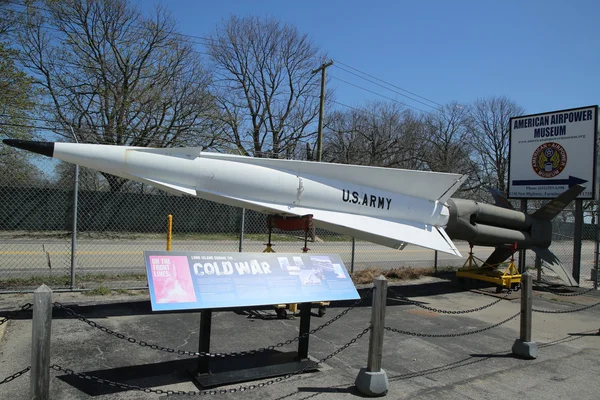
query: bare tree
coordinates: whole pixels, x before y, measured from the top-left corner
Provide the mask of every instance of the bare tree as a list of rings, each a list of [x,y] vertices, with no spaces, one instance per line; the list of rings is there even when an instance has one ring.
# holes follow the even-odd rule
[[[33,85],[33,80],[22,69],[18,61],[20,57],[19,49],[15,47],[15,31],[18,25],[18,18],[19,14],[15,13],[14,4],[7,0],[0,0],[0,139],[10,138],[31,139],[35,130],[31,119],[35,112],[37,99],[37,93]],[[31,162],[31,155],[0,144],[0,185],[22,185],[40,183],[45,180],[39,168]]]
[[[209,80],[191,43],[177,33],[174,22],[164,9],[158,8],[150,18],[143,17],[139,10],[129,5],[126,0],[78,0],[58,1],[44,0],[29,8],[21,42],[27,60],[26,65],[38,78],[37,82],[47,93],[47,114],[57,134],[71,140],[71,126],[81,142],[121,145],[171,147],[183,145],[212,146],[215,140],[213,128],[207,114],[213,112],[213,101],[207,90]],[[105,173],[112,191],[120,190],[126,180]]]
[[[241,17],[233,16],[219,26],[208,45],[209,53],[214,64],[216,93],[216,98],[220,106],[220,118],[226,128],[228,142],[232,145],[232,150],[241,154],[262,157],[288,157],[295,152],[297,144],[315,139],[315,132],[311,125],[318,113],[319,77],[311,72],[324,58],[307,36],[299,33],[295,27],[281,23],[273,18]]]
[[[508,160],[510,125],[510,117],[524,115],[525,109],[506,97],[488,97],[476,100],[471,109],[470,131],[477,161],[483,177],[483,184],[489,187],[494,187],[506,194],[507,184]]]
[[[350,110],[346,112],[335,112],[326,119],[326,132],[324,159],[334,162],[389,167],[416,169],[420,169],[423,165],[419,159],[422,130],[422,125],[416,115],[409,111],[403,109],[395,103],[376,102],[357,109]]]
[[[423,137],[422,156],[423,160],[431,171],[461,173],[469,177],[465,185],[461,188],[461,192],[469,192],[478,188],[480,183],[477,166],[473,158],[473,148],[471,136],[469,131],[470,121],[470,110],[467,106],[452,102],[423,116],[423,122],[425,133]]]

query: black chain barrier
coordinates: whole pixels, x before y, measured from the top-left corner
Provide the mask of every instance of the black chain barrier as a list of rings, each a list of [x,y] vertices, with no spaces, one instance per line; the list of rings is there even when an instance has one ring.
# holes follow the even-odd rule
[[[0,381],[0,385],[13,381],[15,379],[16,379],[30,371],[31,367],[29,366],[24,369],[13,374]]]
[[[506,295],[486,305],[466,310],[449,310],[439,309],[427,306],[403,296],[400,295],[393,290],[389,290],[396,296],[394,299],[398,299],[406,302],[410,304],[426,310],[438,313],[445,314],[450,314],[454,315],[471,313],[480,311],[488,308],[508,298],[508,296],[513,292],[510,290],[507,291]]]
[[[126,340],[130,343],[136,344],[142,347],[147,347],[156,350],[181,355],[218,358],[253,355],[262,352],[269,351],[289,345],[316,333],[330,325],[344,316],[363,302],[368,296],[358,300],[353,304],[325,323],[313,329],[308,332],[298,336],[270,346],[253,350],[227,353],[215,353],[188,351],[179,349],[175,349],[154,344],[128,336],[101,325],[91,320],[58,302],[54,302],[54,306],[64,311],[70,316],[72,316],[94,328],[98,329],[119,339]]]
[[[500,322],[490,326],[470,331],[458,333],[442,334],[437,334],[419,333],[407,331],[389,327],[385,327],[386,330],[393,332],[412,336],[421,337],[441,338],[452,337],[456,337],[465,336],[482,332],[493,329],[514,319],[521,314],[520,310],[519,312],[512,316]]]
[[[272,385],[280,382],[313,369],[320,364],[339,354],[357,341],[370,331],[371,327],[369,326],[344,345],[339,348],[332,353],[317,362],[302,369],[261,383],[244,386],[240,386],[236,388],[207,390],[203,391],[177,391],[171,390],[155,389],[122,383],[96,377],[96,376],[74,371],[56,364],[51,365],[50,368],[84,380],[93,381],[100,384],[105,384],[127,390],[133,390],[156,394],[169,395],[195,395],[200,396],[224,394],[243,392]]]
[[[9,321],[11,319],[16,315],[21,312],[30,310],[33,306],[33,304],[31,303],[27,303],[23,305],[19,308],[19,309],[8,312],[8,314],[6,317],[2,317],[0,320],[0,325],[2,325]]]
[[[561,314],[572,313],[582,311],[600,305],[600,302],[594,304],[575,309],[569,310],[545,310],[537,309],[533,308],[532,311],[534,312],[548,314]]]
[[[565,293],[558,292],[551,290],[548,288],[542,288],[538,289],[538,290],[549,293],[559,296],[570,297],[582,295],[586,294],[595,290],[594,288],[584,290],[579,292]]]

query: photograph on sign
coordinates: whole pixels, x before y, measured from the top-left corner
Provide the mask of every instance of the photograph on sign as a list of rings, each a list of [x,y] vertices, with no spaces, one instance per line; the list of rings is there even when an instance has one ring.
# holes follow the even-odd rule
[[[224,253],[145,251],[144,253],[152,308],[154,311],[240,307],[264,305],[358,299],[359,296],[345,267],[338,255],[326,255],[255,253]]]
[[[508,198],[535,199],[547,199],[556,197],[573,185],[580,184],[586,187],[578,199],[593,199],[595,190],[596,141],[597,133],[597,106],[557,111],[541,114],[515,117],[510,119],[508,194]]]

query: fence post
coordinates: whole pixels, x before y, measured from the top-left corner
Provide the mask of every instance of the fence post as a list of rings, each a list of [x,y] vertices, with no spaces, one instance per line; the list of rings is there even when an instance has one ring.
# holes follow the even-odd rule
[[[239,241],[239,253],[243,252],[244,233],[245,227],[245,208],[241,208],[241,220],[240,224]]]
[[[30,384],[30,399],[45,400],[49,399],[50,346],[52,313],[52,291],[47,285],[41,285],[34,293],[32,327],[31,369]]]
[[[355,239],[356,238],[352,237],[352,241],[351,258],[351,274],[355,273],[354,272],[355,254]]]
[[[437,275],[438,269],[438,252],[436,249],[434,252],[434,273],[436,273]]]
[[[70,288],[73,289],[75,288],[76,254],[76,247],[78,208],[78,197],[79,175],[79,165],[75,164],[74,169],[73,196],[72,228],[71,247],[71,279]]]
[[[355,384],[359,392],[367,396],[382,396],[387,393],[389,385],[388,378],[386,372],[381,368],[382,364],[383,345],[385,322],[385,313],[387,297],[387,279],[381,275],[375,279],[371,320],[371,327],[369,345],[368,362],[366,368],[361,368],[355,380]]]
[[[536,344],[532,339],[532,275],[528,272],[522,273],[521,284],[521,303],[520,326],[520,338],[515,341],[512,348],[513,354],[519,357],[529,359],[533,359],[537,358],[537,348]]]

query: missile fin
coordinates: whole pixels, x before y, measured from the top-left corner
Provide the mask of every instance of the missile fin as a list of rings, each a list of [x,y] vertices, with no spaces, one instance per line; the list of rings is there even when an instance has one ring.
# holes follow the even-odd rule
[[[510,202],[508,200],[499,190],[494,188],[490,188],[489,190],[495,202],[496,206],[512,210],[514,210],[514,208]]]
[[[467,175],[463,175],[455,181],[453,185],[449,187],[447,191],[438,199],[439,202],[444,203],[457,191],[467,178]]]
[[[451,239],[447,234],[444,229],[440,227],[436,227],[439,233],[444,239],[453,252],[452,254],[454,254],[460,257],[462,257],[462,255]]]
[[[497,267],[514,254],[515,250],[513,246],[509,245],[504,246],[498,246],[494,251],[487,259],[484,264],[484,266]]]
[[[557,215],[573,200],[584,190],[586,187],[578,184],[571,187],[566,191],[561,194],[557,197],[533,213],[532,216],[533,218],[550,221]]]
[[[133,177],[132,175],[131,179],[139,181],[143,181],[143,182],[173,194],[179,195],[184,194],[195,196],[197,195],[196,189],[194,188],[184,186],[156,180],[137,176]]]
[[[295,208],[294,210],[300,215],[312,214],[316,226],[350,235],[354,237],[397,249],[403,249],[407,243],[459,256],[460,253],[442,229],[427,224],[410,221],[394,220],[389,220],[361,215],[350,215],[343,213],[330,211]]]
[[[361,215],[351,214],[325,210],[302,208],[232,197],[227,197],[233,200],[243,202],[248,208],[265,213],[291,215],[312,215],[315,226],[392,248],[402,250],[407,244],[411,244],[459,256],[460,258],[461,254],[442,228],[418,222],[398,220],[389,220]]]

